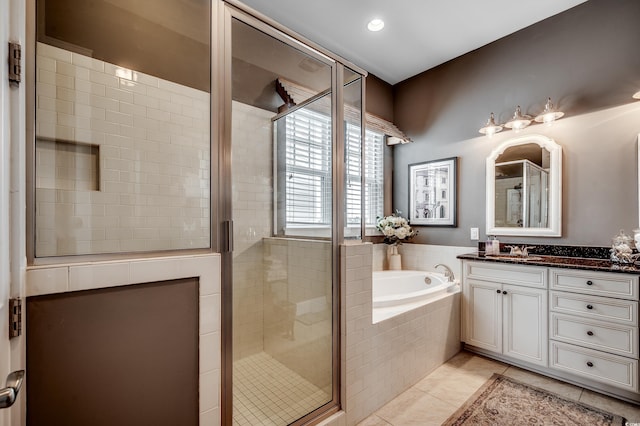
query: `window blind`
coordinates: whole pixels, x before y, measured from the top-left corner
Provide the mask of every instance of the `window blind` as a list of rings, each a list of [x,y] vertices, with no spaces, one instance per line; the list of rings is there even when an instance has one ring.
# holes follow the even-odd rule
[[[361,127],[353,124],[347,123],[345,127],[345,158],[346,156],[345,167],[346,226],[359,226],[361,215],[361,166],[362,160],[361,151]]]
[[[286,115],[286,227],[322,226],[331,224],[332,202],[331,159],[331,118],[321,113],[303,108]],[[383,215],[384,201],[384,134],[366,129],[365,136],[365,225],[375,227],[376,217]],[[361,218],[362,168],[362,148],[360,126],[346,122],[345,127],[345,186],[346,222],[347,226],[360,226]]]
[[[374,131],[366,130],[365,135],[365,163],[364,167],[365,177],[365,224],[367,227],[376,226],[377,218],[384,216],[384,157],[385,135]]]
[[[365,162],[364,166],[365,178],[365,226],[375,226],[377,217],[383,215],[384,203],[384,135],[368,129],[365,132]],[[361,193],[362,149],[360,127],[349,123],[346,126],[345,141],[346,147],[346,195],[347,225],[359,225],[361,214]]]
[[[286,119],[286,215],[287,225],[330,225],[331,219],[331,119],[325,115],[303,108],[288,115]]]

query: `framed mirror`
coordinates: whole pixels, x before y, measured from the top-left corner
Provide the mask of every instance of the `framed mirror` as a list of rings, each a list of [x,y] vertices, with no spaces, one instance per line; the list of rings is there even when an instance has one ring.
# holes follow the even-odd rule
[[[542,135],[531,134],[509,139],[496,148],[486,160],[486,223],[487,235],[561,237],[562,163],[562,149],[554,140]]]

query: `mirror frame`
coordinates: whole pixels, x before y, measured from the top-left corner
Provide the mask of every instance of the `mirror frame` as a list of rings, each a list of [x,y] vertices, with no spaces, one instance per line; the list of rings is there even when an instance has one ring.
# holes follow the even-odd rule
[[[486,161],[486,235],[548,237],[561,237],[562,217],[562,148],[553,139],[537,134],[529,134],[507,140],[494,149]],[[495,227],[495,161],[508,147],[534,143],[550,152],[548,214],[549,226],[545,228]]]

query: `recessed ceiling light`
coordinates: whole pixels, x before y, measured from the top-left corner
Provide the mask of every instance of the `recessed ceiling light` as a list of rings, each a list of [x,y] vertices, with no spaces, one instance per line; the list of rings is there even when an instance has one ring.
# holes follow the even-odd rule
[[[382,30],[384,27],[384,21],[381,19],[376,18],[370,21],[367,26],[368,30],[375,32]]]

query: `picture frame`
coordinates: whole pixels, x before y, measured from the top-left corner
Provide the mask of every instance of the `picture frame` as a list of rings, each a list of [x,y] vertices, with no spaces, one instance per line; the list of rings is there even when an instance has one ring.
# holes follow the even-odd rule
[[[409,222],[413,225],[451,227],[457,227],[457,166],[458,156],[443,159],[411,164],[409,166]]]

